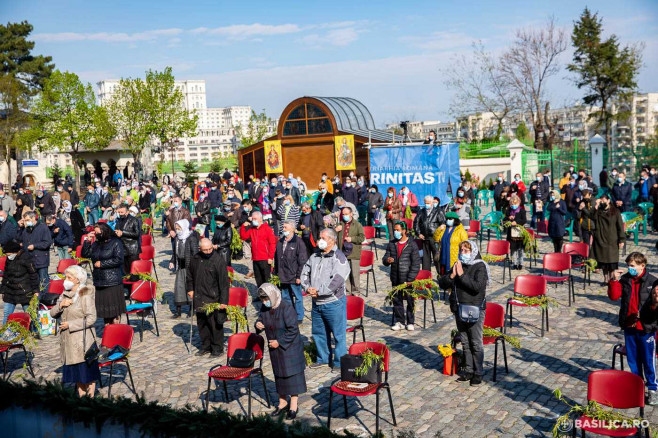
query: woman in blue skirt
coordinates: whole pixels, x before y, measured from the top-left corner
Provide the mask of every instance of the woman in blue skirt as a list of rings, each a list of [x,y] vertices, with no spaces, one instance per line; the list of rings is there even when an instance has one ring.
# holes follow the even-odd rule
[[[93,326],[97,318],[95,303],[95,287],[87,284],[87,275],[84,269],[77,265],[66,268],[64,286],[65,290],[59,298],[56,304],[50,311],[51,316],[59,319],[60,346],[63,363],[63,383],[75,383],[78,391],[79,396],[94,396],[96,380],[100,380],[99,366],[96,360],[89,364],[84,360],[85,353],[94,342]]]

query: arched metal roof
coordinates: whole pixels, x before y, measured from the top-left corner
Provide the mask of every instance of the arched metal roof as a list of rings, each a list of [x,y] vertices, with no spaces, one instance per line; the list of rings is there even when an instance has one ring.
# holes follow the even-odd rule
[[[331,109],[336,121],[338,130],[343,131],[371,131],[376,129],[372,115],[366,107],[359,101],[353,98],[341,97],[324,97],[310,96],[310,98],[315,99],[321,102]]]

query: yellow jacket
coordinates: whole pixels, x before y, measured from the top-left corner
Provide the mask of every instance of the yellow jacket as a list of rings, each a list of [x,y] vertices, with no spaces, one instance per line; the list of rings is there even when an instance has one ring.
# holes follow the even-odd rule
[[[455,229],[452,234],[450,240],[450,266],[454,265],[458,259],[459,251],[459,244],[464,241],[468,240],[468,235],[462,224],[459,224]],[[435,232],[433,237],[435,241],[439,246],[439,250],[437,254],[440,254],[440,243],[446,228],[445,226],[440,226]]]

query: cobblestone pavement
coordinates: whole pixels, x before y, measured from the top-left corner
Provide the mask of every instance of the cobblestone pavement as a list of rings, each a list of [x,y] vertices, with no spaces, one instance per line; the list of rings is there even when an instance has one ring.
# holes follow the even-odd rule
[[[567,409],[551,396],[554,389],[561,388],[568,399],[580,403],[586,402],[587,376],[591,371],[610,368],[613,346],[623,338],[617,324],[618,304],[609,300],[599,274],[594,274],[592,283],[583,289],[582,274],[576,273],[576,303],[568,307],[566,286],[549,287],[549,295],[560,301],[560,306],[549,310],[550,332],[540,338],[540,313],[533,309],[515,309],[513,326],[507,333],[521,338],[522,350],[507,349],[510,374],[505,374],[500,355],[497,383],[492,382],[494,347],[485,345],[485,383],[478,387],[471,387],[441,373],[442,363],[436,346],[450,341],[450,331],[456,326],[446,304],[436,303],[436,324],[428,311],[427,329],[422,329],[422,305],[416,310],[417,331],[390,331],[391,308],[384,305],[385,292],[390,286],[387,270],[378,260],[376,264],[377,293],[371,288],[366,303],[365,331],[368,340],[383,340],[392,348],[390,380],[398,427],[393,427],[386,397],[381,399],[382,429],[388,437],[394,431],[411,430],[419,436],[508,437],[549,435],[555,418]],[[205,395],[208,368],[226,359],[198,358],[187,352],[190,319],[172,319],[169,305],[160,305],[158,313],[160,337],[156,337],[152,319],[148,320],[143,343],[136,332],[130,359],[136,390],[147,399],[179,407],[188,404],[201,407]],[[308,392],[300,397],[299,420],[313,425],[326,424],[330,382],[339,376],[326,368],[306,371]],[[348,400],[349,419],[344,419],[341,397],[335,397],[332,429],[375,432],[375,397]],[[48,379],[60,379],[61,366],[57,337],[47,337],[39,342],[34,363],[36,376]],[[211,406],[224,408],[236,413],[247,413],[246,382],[229,384],[230,403],[225,403],[220,389],[211,393]],[[170,254],[169,238],[156,237],[158,275],[167,300],[171,301],[174,276],[167,271]],[[487,299],[504,305],[506,296],[511,294],[513,282],[501,283],[502,267],[495,265],[491,268],[493,280]],[[650,257],[649,269],[656,273],[658,261],[655,250],[656,234],[641,237],[639,247],[629,243],[629,250],[640,250]],[[131,392],[125,382],[125,367],[117,366],[113,394],[130,396]],[[268,412],[260,382],[254,381],[254,413]],[[263,364],[270,396],[276,400],[275,385],[267,355]],[[20,369],[22,354],[14,353],[9,367],[14,370]],[[658,411],[647,406],[647,417],[658,426]],[[248,308],[249,321],[252,325],[260,303],[255,303]],[[553,246],[547,239],[539,242],[540,253],[550,252]],[[310,319],[301,326],[302,336],[307,340],[311,331]],[[247,273],[247,265],[243,261],[233,264],[239,273]],[[197,352],[199,341],[195,326],[191,352]],[[383,256],[384,239],[377,239],[378,255]],[[245,281],[255,297],[255,285],[253,279]],[[97,332],[102,336],[102,324],[98,321]],[[365,292],[366,279],[362,276],[362,288]],[[226,323],[226,337],[232,332]],[[56,257],[51,257],[54,273]],[[534,268],[530,273],[538,273],[541,268]],[[107,387],[99,391],[106,396]],[[528,273],[526,262],[522,273]],[[310,309],[310,299],[305,308]]]

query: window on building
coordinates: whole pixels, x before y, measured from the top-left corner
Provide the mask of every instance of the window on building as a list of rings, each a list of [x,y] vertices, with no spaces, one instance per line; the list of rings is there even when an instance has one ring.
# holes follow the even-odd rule
[[[293,109],[288,116],[284,124],[283,131],[283,136],[309,135],[329,133],[333,131],[328,115],[320,108],[314,104],[306,103]]]

